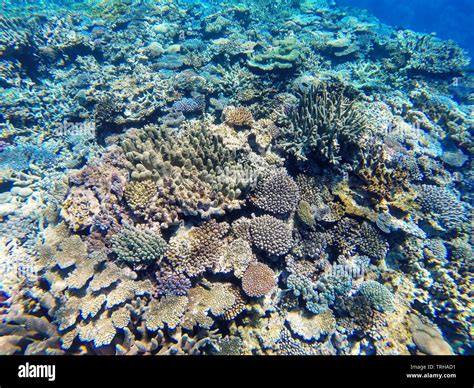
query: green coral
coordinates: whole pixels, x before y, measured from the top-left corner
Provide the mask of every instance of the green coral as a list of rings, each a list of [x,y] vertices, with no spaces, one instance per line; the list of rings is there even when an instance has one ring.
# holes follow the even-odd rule
[[[253,55],[247,62],[249,66],[264,71],[274,71],[294,68],[297,64],[300,58],[300,51],[298,47],[296,39],[292,38],[288,38],[283,40],[274,40],[272,46],[259,53]]]
[[[120,261],[137,264],[160,260],[168,245],[159,233],[143,230],[127,225],[117,234],[111,238],[112,250],[117,256]]]
[[[395,306],[393,294],[383,285],[376,281],[370,280],[365,282],[361,285],[359,289],[359,293],[368,301],[373,308],[381,312],[392,312]]]
[[[311,206],[307,201],[303,200],[301,200],[298,205],[297,212],[297,214],[299,218],[304,224],[308,226],[312,226],[315,224],[315,220],[313,211]]]
[[[340,87],[322,85],[318,87],[311,87],[301,98],[298,106],[286,117],[290,124],[283,128],[279,145],[288,152],[303,160],[314,159],[334,165],[338,165],[342,159],[350,162],[354,160],[358,150],[361,136],[367,128],[364,117],[354,105],[355,101],[348,99]]]

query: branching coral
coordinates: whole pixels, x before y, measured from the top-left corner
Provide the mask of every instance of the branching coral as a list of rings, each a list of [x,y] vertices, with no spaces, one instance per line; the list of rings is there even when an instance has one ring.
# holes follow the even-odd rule
[[[178,137],[174,136],[172,130],[164,127],[158,128],[151,126],[147,126],[141,130],[131,133],[124,142],[122,146],[129,161],[128,165],[133,180],[152,180],[156,182],[160,201],[164,203],[155,205],[157,211],[156,218],[160,219],[160,211],[165,213],[168,207],[171,212],[176,211],[183,215],[200,215],[204,217],[214,214],[223,214],[227,209],[239,208],[242,202],[241,198],[243,191],[247,190],[255,178],[253,170],[245,160],[245,153],[228,149],[223,144],[222,138],[211,133],[201,122],[197,127],[186,130]],[[164,212],[159,208],[164,207]]]
[[[292,178],[286,173],[282,171],[277,171],[262,179],[257,185],[253,194],[250,198],[252,203],[263,210],[273,214],[277,214],[282,215],[290,212],[295,209],[299,199],[299,188]]]
[[[370,280],[365,282],[360,286],[358,291],[369,303],[372,307],[379,311],[384,312],[390,312],[394,310],[394,298],[392,293],[383,285],[375,281]]]
[[[241,107],[235,107],[229,106],[224,108],[222,115],[223,115],[223,121],[227,124],[231,126],[238,127],[247,127],[251,126],[254,121],[253,115],[247,108]]]
[[[419,188],[419,192],[417,200],[422,210],[430,217],[432,217],[434,222],[439,222],[440,227],[445,228],[448,230],[460,228],[466,218],[464,205],[459,199],[458,195],[448,188],[431,185],[421,185]]]
[[[291,231],[283,221],[268,215],[263,215],[252,220],[250,231],[251,240],[255,247],[270,255],[280,256],[283,255],[289,251],[293,244],[293,240]]]
[[[428,35],[423,35],[415,33],[411,31],[400,31],[397,36],[397,40],[402,50],[408,57],[407,68],[412,70],[416,70],[434,74],[460,73],[465,66],[469,63],[469,59],[464,51],[452,41],[443,41],[435,37]]]
[[[472,243],[467,219],[472,207],[472,90],[465,52],[451,42],[383,25],[367,14],[335,6],[331,1],[267,0],[239,5],[141,0],[134,8],[129,1],[89,0],[97,6],[64,10],[72,1],[36,10],[32,21],[25,17],[33,9],[8,0],[0,21],[0,88],[3,92],[0,137],[0,253],[0,352],[8,354],[404,354],[416,352],[427,354],[472,353]]]
[[[298,158],[304,160],[313,158],[319,161],[326,162],[336,166],[343,160],[353,161],[361,138],[365,130],[364,118],[357,110],[353,103],[340,88],[328,86],[320,87],[313,87],[301,97],[299,104],[288,116],[289,125],[282,130],[281,135],[280,146]]]
[[[119,260],[133,264],[145,264],[150,262],[159,261],[163,255],[167,246],[166,242],[161,236],[158,230],[154,232],[146,230],[141,230],[126,224],[120,232],[112,237],[111,242],[113,251],[117,256]]]
[[[335,303],[336,298],[344,296],[348,294],[352,287],[352,280],[350,276],[345,273],[334,275],[325,275],[316,281],[313,281],[305,275],[299,274],[290,274],[287,279],[287,285],[297,297],[301,296],[306,304],[306,309],[313,314],[320,314],[326,310]]]

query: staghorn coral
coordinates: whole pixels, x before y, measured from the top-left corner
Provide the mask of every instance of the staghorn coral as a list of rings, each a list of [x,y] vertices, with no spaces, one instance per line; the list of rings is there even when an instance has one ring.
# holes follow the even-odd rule
[[[335,87],[323,86],[318,88],[313,87],[300,98],[299,105],[286,117],[290,124],[282,130],[279,146],[297,158],[302,160],[313,159],[334,165],[338,165],[342,161],[352,161],[357,154],[358,144],[366,129],[363,116],[357,110],[353,101],[346,97],[342,91]]]
[[[252,220],[250,231],[251,241],[255,247],[270,255],[281,256],[288,252],[293,245],[293,240],[291,231],[283,221],[268,215],[263,215]]]
[[[275,274],[271,268],[264,264],[255,262],[250,264],[244,273],[242,279],[242,287],[246,295],[253,297],[259,297],[263,296],[268,293],[274,288],[276,284],[275,279]]]
[[[397,41],[401,50],[408,58],[406,65],[407,69],[435,74],[460,73],[464,67],[468,64],[469,60],[465,52],[452,41],[443,41],[433,36],[417,34],[411,30],[400,31],[397,35]]]
[[[298,204],[299,196],[299,191],[298,187],[292,178],[285,171],[278,171],[270,174],[259,181],[250,199],[254,205],[263,210],[272,214],[284,215],[294,210]]]

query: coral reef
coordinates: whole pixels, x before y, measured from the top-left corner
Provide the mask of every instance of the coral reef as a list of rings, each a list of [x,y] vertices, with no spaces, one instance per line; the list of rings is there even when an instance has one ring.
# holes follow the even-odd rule
[[[291,230],[284,222],[274,217],[267,215],[263,215],[252,220],[250,227],[250,234],[253,245],[257,248],[270,255],[280,256],[283,255],[289,251],[293,244],[293,240]]]
[[[200,215],[204,218],[214,214],[222,214],[227,210],[241,207],[243,193],[252,183],[255,178],[250,164],[245,162],[245,152],[237,152],[226,148],[221,137],[215,135],[207,128],[205,123],[196,123],[176,139],[173,135],[173,130],[165,127],[158,128],[149,126],[140,131],[134,132],[124,141],[122,146],[127,157],[132,179],[142,181],[152,180],[156,182],[157,192],[149,201],[149,207],[156,207],[158,212],[151,216],[164,223],[173,218],[174,213],[189,215]]]
[[[275,173],[271,173],[260,181],[257,185],[251,197],[251,202],[259,208],[269,213],[282,215],[293,211],[297,206],[299,198],[299,188],[291,177],[284,172],[277,172]]]
[[[159,232],[154,232],[145,230],[141,230],[132,226],[126,225],[120,232],[111,238],[112,251],[116,254],[119,260],[122,261],[133,264],[140,264],[154,261],[158,261],[162,258],[167,246],[166,241],[160,236]]]
[[[389,312],[394,309],[394,305],[393,296],[387,288],[381,284],[375,281],[370,280],[365,282],[359,287],[358,291],[368,302],[372,307],[379,311],[384,312]]]
[[[8,0],[1,6],[0,35],[0,354],[178,355],[297,355],[474,354],[472,323],[473,278],[472,249],[473,172],[473,78],[466,52],[452,41],[380,23],[374,16],[327,1],[262,0],[258,1],[57,1],[37,6],[29,2]]]
[[[260,297],[266,294],[272,290],[275,286],[275,274],[271,268],[264,264],[260,263],[251,263],[246,270],[243,275],[242,280],[242,287],[246,295],[253,297]]]
[[[344,91],[337,87],[323,86],[318,88],[313,87],[302,96],[297,107],[292,110],[287,118],[289,125],[282,130],[280,146],[298,158],[304,160],[313,158],[336,166],[343,160],[353,160],[355,152],[354,148],[360,147],[360,141],[363,137],[365,128],[364,119],[350,99],[344,95]]]

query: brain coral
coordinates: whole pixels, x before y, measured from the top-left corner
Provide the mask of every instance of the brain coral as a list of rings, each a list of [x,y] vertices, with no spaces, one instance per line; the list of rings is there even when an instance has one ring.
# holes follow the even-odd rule
[[[392,293],[383,285],[373,280],[370,280],[363,283],[359,288],[359,292],[370,304],[373,308],[381,312],[390,312],[394,310],[394,298]]]
[[[255,297],[260,297],[266,294],[272,290],[276,286],[275,278],[275,274],[273,270],[265,264],[256,262],[258,263],[251,263],[245,272],[242,278],[242,287],[244,291],[248,296]]]
[[[263,210],[275,214],[285,214],[294,210],[298,204],[299,198],[299,189],[295,181],[285,172],[281,171],[269,175],[258,183],[251,200],[252,203]]]
[[[263,215],[252,220],[250,231],[251,239],[254,246],[268,254],[278,256],[283,255],[289,251],[293,245],[292,231],[284,222],[274,217],[267,215]]]

